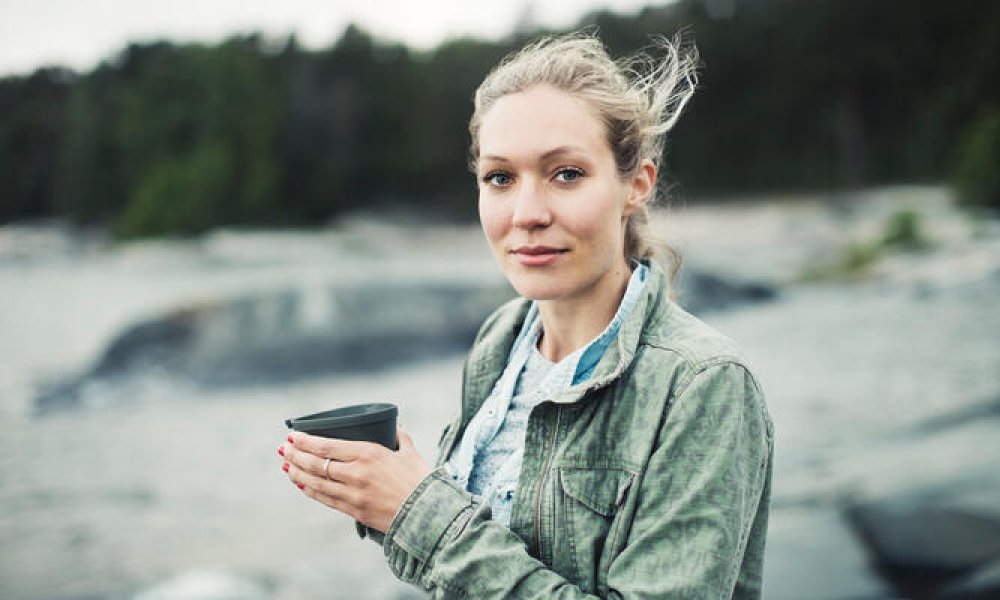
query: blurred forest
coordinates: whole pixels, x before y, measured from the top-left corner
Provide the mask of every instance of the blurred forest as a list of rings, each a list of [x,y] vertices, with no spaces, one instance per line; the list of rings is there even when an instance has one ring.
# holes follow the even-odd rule
[[[110,227],[118,237],[194,234],[219,226],[315,226],[347,211],[392,206],[434,217],[469,220],[475,216],[474,181],[467,171],[468,122],[475,85],[504,54],[543,31],[523,29],[502,42],[455,39],[425,53],[376,39],[352,25],[326,50],[306,51],[292,38],[278,42],[255,35],[235,37],[215,46],[166,42],[133,44],[86,74],[50,66],[27,76],[0,78],[0,222],[51,217]],[[667,183],[691,200],[711,194],[798,189],[850,189],[873,184],[953,181],[968,203],[1000,204],[1000,3],[977,0],[814,0],[682,0],[628,17],[602,12],[586,16],[579,25],[598,25],[602,39],[616,56],[648,44],[650,35],[668,35],[688,26],[700,49],[704,65],[700,91],[667,145]]]

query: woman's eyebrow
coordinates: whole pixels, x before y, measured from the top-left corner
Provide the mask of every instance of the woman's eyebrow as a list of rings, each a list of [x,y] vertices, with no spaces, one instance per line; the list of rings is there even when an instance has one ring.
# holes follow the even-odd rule
[[[567,145],[563,145],[546,152],[541,155],[542,160],[547,160],[559,156],[576,152],[584,152],[583,148],[577,146]]]
[[[540,160],[548,160],[555,157],[576,152],[586,152],[582,147],[569,145],[564,145],[549,150],[540,155]],[[505,163],[509,163],[512,161],[504,156],[489,154],[480,157],[480,161],[489,161]]]

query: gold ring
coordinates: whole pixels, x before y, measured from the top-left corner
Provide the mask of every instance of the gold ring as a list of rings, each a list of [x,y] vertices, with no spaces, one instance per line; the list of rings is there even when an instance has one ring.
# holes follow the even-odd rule
[[[328,479],[332,480],[328,471],[328,468],[332,460],[331,458],[327,458],[325,461],[324,465],[323,470],[325,474]]]

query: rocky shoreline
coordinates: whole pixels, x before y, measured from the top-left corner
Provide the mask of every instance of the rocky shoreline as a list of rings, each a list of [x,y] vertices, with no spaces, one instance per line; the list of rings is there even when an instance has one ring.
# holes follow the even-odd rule
[[[952,208],[946,190],[904,189],[874,190],[839,207],[797,204],[777,218],[775,203],[711,213],[678,218],[677,231],[697,231],[702,217],[718,236],[692,236],[692,253],[723,263],[734,248],[712,248],[713,238],[731,244],[727,229],[758,222],[762,231],[745,233],[739,243],[742,269],[788,282],[779,304],[712,320],[747,346],[750,355],[759,359],[777,429],[775,493],[765,578],[766,598],[1000,598],[1000,321],[1000,221],[967,215]],[[882,248],[870,262],[847,268],[841,259],[860,246],[884,239],[883,229],[905,210],[920,224],[920,245]],[[838,266],[816,279],[816,265]],[[785,255],[776,259],[771,250],[779,245]],[[754,252],[753,237],[760,236],[761,250]]]
[[[0,297],[0,326],[13,336],[0,341],[0,397],[6,401],[0,435],[0,597],[63,599],[240,596],[283,599],[323,596],[406,600],[420,595],[392,579],[376,546],[356,539],[349,521],[301,501],[276,472],[271,440],[281,439],[283,418],[369,397],[399,400],[402,420],[423,453],[430,454],[441,428],[452,417],[462,357],[448,351],[426,362],[359,373],[319,373],[312,379],[239,387],[198,388],[141,376],[118,403],[97,402],[38,418],[31,408],[36,383],[67,373],[90,375],[129,324],[160,323],[175,307],[220,300],[208,313],[192,313],[200,332],[216,331],[249,304],[258,318],[281,320],[284,293],[329,289],[332,268],[342,289],[358,285],[376,265],[388,279],[426,290],[425,279],[488,289],[496,280],[477,230],[401,228],[377,223],[355,223],[333,237],[217,234],[196,243],[138,245],[119,249],[95,248],[76,258],[56,244],[44,258],[22,253],[0,267],[0,287],[16,291]],[[765,569],[765,598],[1000,598],[1000,468],[1000,221],[967,215],[952,206],[946,190],[931,187],[868,190],[863,197],[774,199],[677,208],[658,214],[653,224],[687,256],[687,272],[716,275],[704,284],[766,282],[775,294],[764,302],[741,302],[723,311],[701,305],[706,320],[741,344],[761,375],[776,428],[774,495]],[[922,245],[890,244],[885,229],[902,210],[918,215]],[[204,337],[205,348],[239,350],[223,337]],[[680,298],[687,303],[692,283],[680,282]],[[107,386],[96,386],[92,396],[107,401]]]

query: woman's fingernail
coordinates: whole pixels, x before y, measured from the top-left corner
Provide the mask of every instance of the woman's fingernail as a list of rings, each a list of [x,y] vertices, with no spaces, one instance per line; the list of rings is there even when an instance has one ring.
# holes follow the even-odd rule
[[[294,444],[294,440],[291,434],[290,433],[287,437],[288,442]]]
[[[285,462],[282,466],[282,470],[287,473],[288,472],[290,467],[289,463]]]
[[[304,489],[305,486],[304,485],[300,483],[296,483],[296,485],[300,490]]]
[[[278,454],[283,457],[285,455],[283,446],[279,446],[277,450]]]

